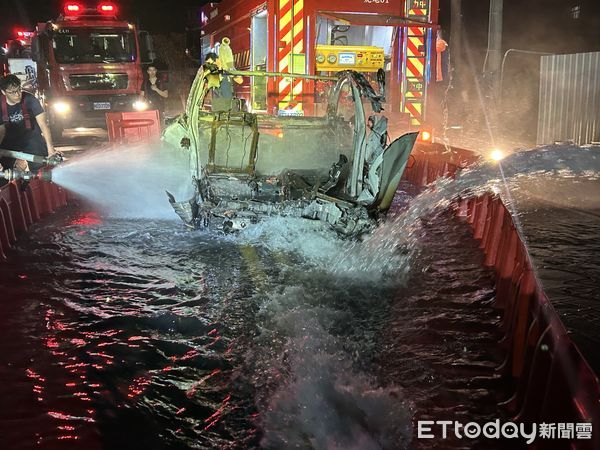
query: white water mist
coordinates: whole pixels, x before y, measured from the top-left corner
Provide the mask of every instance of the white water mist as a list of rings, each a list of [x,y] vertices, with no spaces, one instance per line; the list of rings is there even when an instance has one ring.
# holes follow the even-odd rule
[[[149,144],[143,145],[100,149],[80,155],[53,170],[53,182],[88,200],[108,216],[122,218],[157,219],[177,219],[166,197],[165,190],[169,190],[179,199],[189,199],[193,193],[187,153]]]

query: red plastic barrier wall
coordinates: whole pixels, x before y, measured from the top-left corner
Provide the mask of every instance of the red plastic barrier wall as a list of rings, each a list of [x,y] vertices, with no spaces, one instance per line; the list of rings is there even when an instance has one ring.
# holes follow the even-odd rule
[[[106,114],[107,127],[110,142],[121,144],[125,144],[147,142],[159,139],[161,130],[158,110],[150,110],[149,111],[133,112],[115,112]]]
[[[67,204],[67,192],[56,185],[38,180],[31,180],[28,188],[22,192],[20,182],[12,182],[0,188],[0,259],[6,259],[6,252],[15,242],[19,233],[26,231],[33,222],[37,221],[43,216]]]
[[[573,342],[534,274],[526,247],[514,224],[511,214],[497,196],[487,194],[482,196],[458,200],[456,206],[457,215],[468,222],[485,255],[484,264],[496,271],[496,295],[495,306],[502,311],[502,329],[505,336],[500,343],[506,350],[506,359],[498,370],[515,381],[515,394],[503,404],[517,421],[532,423],[575,423],[592,422],[594,427],[591,440],[565,440],[537,439],[531,446],[536,449],[567,448],[577,450],[600,449],[600,382]],[[453,176],[459,168],[478,159],[477,155],[464,150],[447,151],[436,145],[430,147],[422,146],[413,152],[414,160],[412,166],[405,173],[405,179],[422,187],[440,176]]]

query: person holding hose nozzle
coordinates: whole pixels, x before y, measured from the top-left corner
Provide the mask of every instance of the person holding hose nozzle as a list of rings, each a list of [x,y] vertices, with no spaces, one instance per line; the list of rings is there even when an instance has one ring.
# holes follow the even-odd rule
[[[0,80],[0,139],[0,155],[3,150],[10,150],[45,157],[53,156],[56,152],[53,145],[51,133],[46,121],[46,114],[38,99],[30,93],[23,92],[20,79],[16,75],[10,74]],[[7,169],[13,169],[17,160],[9,157],[0,158],[0,171]],[[29,167],[32,172],[39,170],[43,164],[31,162]]]
[[[230,38],[224,37],[218,48],[218,53],[214,52],[210,52],[206,54],[203,66],[198,70],[204,70],[206,75],[210,75],[214,78],[209,83],[213,97],[220,98],[226,100],[234,100],[234,89],[229,76],[226,72],[230,70],[235,70],[233,53],[230,47]],[[244,82],[242,76],[234,76],[233,81],[240,85]],[[218,75],[218,83],[216,78]],[[213,111],[215,105],[213,104]]]

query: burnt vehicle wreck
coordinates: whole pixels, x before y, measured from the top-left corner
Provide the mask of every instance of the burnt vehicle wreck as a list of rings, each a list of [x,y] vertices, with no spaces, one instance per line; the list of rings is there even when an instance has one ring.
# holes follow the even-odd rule
[[[175,211],[189,227],[204,227],[216,221],[221,223],[224,231],[241,230],[267,216],[291,216],[326,222],[343,236],[358,236],[372,229],[389,209],[418,133],[408,133],[388,144],[387,118],[379,114],[383,109],[385,80],[382,73],[378,76],[379,92],[375,91],[364,75],[351,71],[341,72],[330,92],[325,117],[272,116],[230,109],[215,112],[214,100],[212,111],[204,111],[204,101],[209,90],[218,84],[223,73],[200,70],[191,89],[185,114],[167,128],[163,134],[164,141],[189,153],[191,176],[195,191],[194,197],[185,201],[178,201],[168,192],[169,199]],[[374,113],[366,118],[363,100],[370,105]],[[230,71],[230,75],[246,75],[250,73]],[[347,117],[340,111],[346,107]]]

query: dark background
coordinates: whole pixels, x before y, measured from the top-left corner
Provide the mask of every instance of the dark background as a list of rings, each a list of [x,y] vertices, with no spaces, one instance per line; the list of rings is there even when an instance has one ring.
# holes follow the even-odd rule
[[[562,53],[600,50],[600,0],[504,0],[504,28],[503,43],[505,48],[523,48]],[[183,32],[187,24],[193,26],[188,17],[194,17],[193,11],[209,1],[203,0],[118,0],[120,16],[136,23],[142,28],[154,34],[166,34],[172,32]],[[57,16],[66,0],[0,0],[0,44],[14,36],[15,29],[32,30],[37,22],[46,21]],[[476,48],[485,48],[487,41],[487,31],[489,2],[485,0],[461,0],[464,30],[468,35],[469,43]],[[445,31],[450,29],[451,0],[440,0],[440,23]],[[575,14],[579,7],[579,15]]]
[[[183,32],[186,24],[187,9],[201,6],[206,1],[202,0],[113,0],[119,9],[119,17],[138,24],[144,29],[154,33]],[[67,0],[0,0],[0,42],[2,43],[13,36],[14,29],[19,28],[32,31],[37,23],[57,18]],[[83,4],[87,3],[83,0],[79,0]],[[95,4],[99,2],[90,3]]]
[[[466,131],[470,127],[472,135],[481,135],[483,111],[496,101],[481,97],[489,90],[489,81],[483,72],[488,36],[489,0],[439,0],[440,12],[439,21],[443,36],[450,45],[446,54],[453,77],[448,90],[443,83],[436,86],[437,93],[445,92],[441,106],[447,101],[450,126],[459,125]],[[514,49],[555,53],[571,53],[600,51],[600,0],[504,0],[503,29],[503,51]],[[173,86],[177,85],[177,94],[172,100],[180,98],[183,105],[189,86],[189,79],[200,58],[194,50],[187,56],[183,50],[199,46],[199,32],[186,34],[186,27],[198,29],[199,23],[197,10],[209,0],[114,0],[119,8],[119,16],[138,25],[139,29],[147,30],[153,35],[159,68],[169,73]],[[537,128],[540,56],[513,52],[507,59],[503,74],[504,83],[500,94],[503,108],[502,115],[495,123],[503,124],[498,134],[509,136],[515,145],[530,145],[535,142],[534,137]],[[0,45],[14,37],[16,29],[33,30],[37,23],[56,18],[61,11],[66,0],[0,0]],[[461,20],[451,24],[452,8],[459,8]],[[451,40],[458,28],[461,39]]]
[[[558,52],[574,52],[600,50],[600,0],[504,0],[504,48],[516,47]],[[208,0],[119,0],[120,16],[134,22],[154,34],[184,31],[189,11],[198,8]],[[65,0],[0,0],[0,42],[4,42],[12,36],[16,27],[32,30],[37,22],[55,18],[62,9]],[[463,22],[472,44],[476,47],[483,47],[487,44],[488,0],[462,0]],[[440,0],[440,22],[443,28],[450,29],[450,0]],[[579,18],[573,18],[573,9],[579,7]]]

